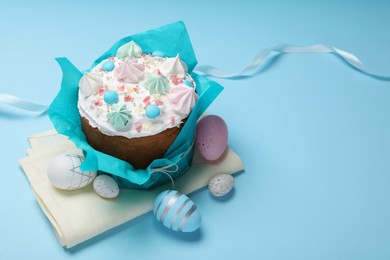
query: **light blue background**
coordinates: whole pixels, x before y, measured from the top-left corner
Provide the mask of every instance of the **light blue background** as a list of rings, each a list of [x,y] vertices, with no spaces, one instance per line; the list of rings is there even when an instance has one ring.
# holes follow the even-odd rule
[[[40,209],[26,178],[19,168],[17,159],[26,155],[27,135],[51,129],[51,123],[46,115],[38,118],[0,104],[1,183],[0,188],[0,259],[275,259],[390,259],[390,83],[373,79],[349,68],[333,54],[296,54],[281,57],[255,77],[241,80],[216,80],[226,88],[208,111],[225,119],[230,131],[229,144],[242,158],[246,165],[245,173],[237,175],[234,193],[225,201],[214,200],[205,189],[191,196],[201,210],[203,221],[200,232],[187,236],[170,233],[156,223],[150,213],[69,250],[60,246],[48,221]],[[45,104],[50,103],[60,87],[61,71],[54,61],[54,57],[65,56],[81,69],[87,69],[94,60],[120,38],[178,20],[186,23],[199,63],[213,65],[227,70],[238,71],[260,50],[282,43],[304,45],[320,43],[330,44],[358,55],[373,72],[390,75],[390,2],[292,1],[155,1],[147,3],[140,1],[44,1],[26,2],[2,0],[0,4],[0,91]]]

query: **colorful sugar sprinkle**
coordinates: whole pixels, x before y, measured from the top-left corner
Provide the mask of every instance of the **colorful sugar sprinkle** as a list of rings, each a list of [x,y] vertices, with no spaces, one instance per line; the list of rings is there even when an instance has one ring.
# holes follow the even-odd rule
[[[136,130],[138,133],[141,132],[143,127],[142,124],[137,124],[136,129]]]
[[[124,101],[128,102],[133,100],[132,96],[130,95],[125,95],[124,97]]]
[[[124,85],[120,85],[122,86],[118,87],[118,90],[122,92],[125,90],[125,86]]]
[[[106,89],[102,88],[100,88],[99,91],[99,95],[103,95],[105,93]]]
[[[150,101],[151,96],[149,95],[147,96],[143,99],[144,104],[145,102],[146,104],[149,100]]]

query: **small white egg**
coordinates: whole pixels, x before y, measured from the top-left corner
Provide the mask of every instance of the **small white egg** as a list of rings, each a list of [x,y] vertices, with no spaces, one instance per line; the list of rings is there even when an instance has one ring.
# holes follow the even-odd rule
[[[118,196],[120,190],[116,181],[111,177],[107,175],[100,175],[95,178],[95,179],[93,183],[93,188],[96,193],[100,196],[104,198],[110,199],[114,198]]]
[[[84,159],[84,157],[76,154],[64,154],[56,157],[49,162],[47,172],[50,183],[57,188],[64,190],[74,190],[79,189],[87,185],[93,181],[96,176],[97,172],[95,171],[81,171],[80,166]]]
[[[228,174],[221,174],[216,176],[211,179],[208,186],[210,191],[213,196],[217,197],[221,197],[226,195],[233,189],[234,183],[234,177]]]

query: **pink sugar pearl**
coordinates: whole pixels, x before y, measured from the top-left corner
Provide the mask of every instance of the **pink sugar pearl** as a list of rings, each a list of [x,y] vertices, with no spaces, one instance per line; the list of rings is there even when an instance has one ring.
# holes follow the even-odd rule
[[[228,137],[228,131],[227,126],[224,120],[218,116],[214,115],[207,115],[198,122],[197,127],[196,142],[196,146],[201,156],[208,161],[215,161],[221,158],[227,147]]]

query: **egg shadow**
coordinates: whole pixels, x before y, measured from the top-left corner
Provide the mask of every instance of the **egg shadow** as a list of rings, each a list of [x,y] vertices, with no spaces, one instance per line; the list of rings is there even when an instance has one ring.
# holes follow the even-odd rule
[[[218,201],[219,202],[224,203],[231,200],[234,196],[236,192],[235,188],[233,186],[233,189],[227,194],[223,196],[219,197],[213,196],[210,192],[209,195],[214,201]]]
[[[235,186],[233,186],[232,190],[227,194],[223,196],[219,197],[213,196],[210,191],[209,193],[209,197],[210,197],[215,201],[219,202],[224,203],[231,200],[235,195],[236,191]],[[244,173],[245,171],[246,170],[241,170],[232,174],[231,174],[236,180],[236,177]],[[208,190],[208,186],[207,186],[203,188]]]
[[[173,239],[183,241],[193,242],[200,241],[202,238],[202,233],[201,228],[197,229],[196,231],[190,232],[180,232],[171,230],[164,226],[155,219],[154,218],[153,225],[156,232],[162,235],[167,236]]]

